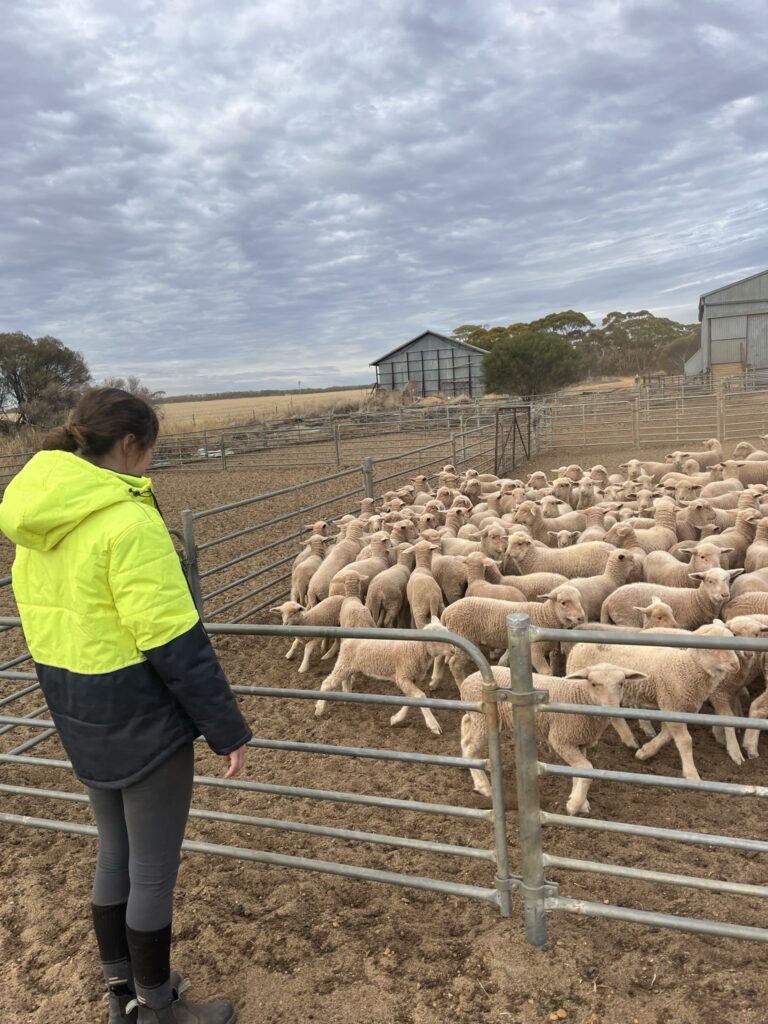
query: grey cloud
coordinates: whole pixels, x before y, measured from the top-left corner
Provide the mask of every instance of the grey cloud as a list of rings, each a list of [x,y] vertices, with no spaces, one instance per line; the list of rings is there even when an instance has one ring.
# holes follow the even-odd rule
[[[254,4],[190,0],[174,9],[154,0],[134,5],[77,0],[68,8],[37,0],[13,24],[0,59],[0,110],[6,143],[0,162],[1,328],[54,333],[84,351],[97,374],[135,372],[170,391],[271,385],[301,376],[305,386],[371,379],[368,361],[428,326],[447,331],[461,322],[511,322],[573,305],[597,316],[611,309],[647,307],[691,321],[700,290],[765,265],[767,66],[762,4],[703,0],[693,18],[683,2],[485,3],[400,0],[386,5],[298,0]]]

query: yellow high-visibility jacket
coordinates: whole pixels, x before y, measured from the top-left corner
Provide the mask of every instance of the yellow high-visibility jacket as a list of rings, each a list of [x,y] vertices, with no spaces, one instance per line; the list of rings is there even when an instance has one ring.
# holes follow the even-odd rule
[[[139,780],[186,742],[202,734],[216,753],[227,754],[252,737],[203,629],[171,539],[155,503],[150,480],[108,471],[66,451],[43,451],[34,456],[7,487],[0,509],[0,529],[18,546],[11,576],[24,632],[52,716],[77,776],[88,786],[117,789]]]

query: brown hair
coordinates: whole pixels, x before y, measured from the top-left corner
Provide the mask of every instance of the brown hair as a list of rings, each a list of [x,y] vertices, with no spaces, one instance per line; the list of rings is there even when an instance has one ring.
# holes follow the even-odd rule
[[[139,447],[143,450],[154,445],[159,431],[158,417],[150,404],[141,398],[119,388],[105,387],[89,389],[83,396],[78,404],[69,414],[64,424],[49,432],[43,439],[42,449],[76,452],[84,456],[101,456],[107,453],[116,443],[129,434],[133,434]]]

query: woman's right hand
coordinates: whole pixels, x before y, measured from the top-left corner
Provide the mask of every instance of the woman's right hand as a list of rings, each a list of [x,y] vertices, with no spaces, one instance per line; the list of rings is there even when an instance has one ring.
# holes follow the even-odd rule
[[[229,767],[224,775],[225,780],[231,778],[237,775],[244,766],[246,762],[248,749],[247,745],[244,745],[224,756],[229,762]]]

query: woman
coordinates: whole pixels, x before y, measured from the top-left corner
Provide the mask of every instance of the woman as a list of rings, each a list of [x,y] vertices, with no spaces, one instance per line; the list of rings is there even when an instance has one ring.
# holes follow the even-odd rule
[[[176,553],[155,501],[147,471],[158,432],[158,418],[148,403],[118,388],[89,390],[63,426],[46,436],[43,447],[8,485],[0,510],[0,528],[18,546],[13,568],[13,586],[25,634],[50,711],[75,773],[87,788],[100,837],[92,901],[93,922],[109,995],[109,1020],[153,1024],[231,1024],[236,1014],[228,1003],[193,1005],[179,996],[187,984],[170,971],[172,903],[193,782],[193,741],[202,733],[211,748],[230,762],[224,778],[235,776],[244,766],[248,740],[252,738],[201,624]]]

